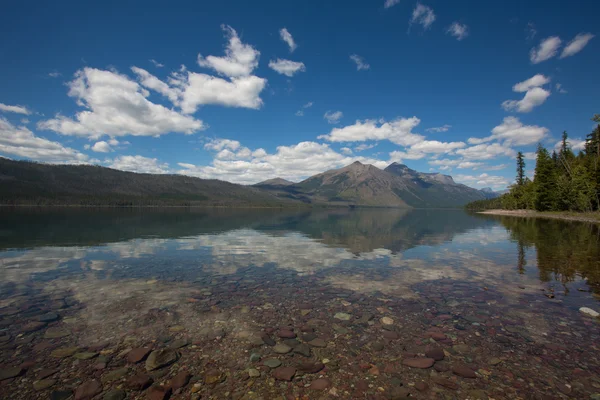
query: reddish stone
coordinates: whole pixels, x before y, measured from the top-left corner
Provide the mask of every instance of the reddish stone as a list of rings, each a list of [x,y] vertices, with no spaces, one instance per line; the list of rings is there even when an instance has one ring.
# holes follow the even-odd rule
[[[437,347],[429,350],[425,353],[426,356],[435,360],[435,361],[439,361],[443,360],[445,356],[444,352],[442,348]]]
[[[165,400],[169,399],[172,393],[172,389],[162,386],[152,386],[148,389],[147,394],[147,399],[150,400]]]
[[[309,389],[316,390],[325,390],[329,388],[332,384],[330,380],[326,378],[319,378],[314,381],[310,384]]]
[[[441,332],[429,332],[428,335],[433,339],[437,341],[446,340],[447,338],[445,334]]]
[[[394,340],[398,339],[399,337],[399,336],[397,332],[384,330],[382,334],[385,339]]]
[[[285,329],[287,330],[282,330],[278,331],[277,336],[281,338],[291,339],[296,338],[296,334],[293,331],[289,330]]]
[[[30,369],[31,367],[35,366],[36,362],[32,360],[28,360],[21,363],[20,367],[26,370]]]
[[[185,387],[189,382],[192,376],[188,371],[181,371],[171,379],[171,386],[173,390],[176,390]]]
[[[292,367],[278,367],[280,368],[276,368],[273,372],[273,377],[278,380],[287,381],[291,381],[296,372],[296,368]]]
[[[467,367],[468,366],[461,365],[457,365],[452,368],[452,372],[456,375],[466,378],[475,378],[477,377],[474,371]]]
[[[424,391],[428,389],[428,385],[423,382],[418,382],[415,384],[415,388],[419,391]]]
[[[75,392],[75,400],[86,400],[91,399],[102,391],[102,387],[100,383],[96,380],[90,380],[92,381],[87,381],[80,385]]]
[[[127,387],[133,390],[143,390],[149,387],[154,381],[150,376],[143,374],[139,374],[129,378],[126,382]]]
[[[435,362],[435,360],[431,358],[411,358],[407,359],[403,359],[402,364],[413,368],[417,368],[424,369],[429,368],[433,366]]]
[[[299,365],[298,368],[301,372],[312,374],[316,373],[320,371],[324,368],[324,364],[323,364],[319,362],[315,363],[307,362]]]
[[[33,349],[34,352],[40,352],[45,350],[54,346],[52,343],[45,341],[46,342],[41,342],[34,346]]]
[[[127,353],[127,361],[130,363],[135,364],[144,361],[150,353],[152,349],[146,348],[136,348]]]
[[[456,383],[447,379],[437,376],[439,377],[432,377],[431,380],[435,383],[446,388],[454,390],[457,390],[459,387]]]

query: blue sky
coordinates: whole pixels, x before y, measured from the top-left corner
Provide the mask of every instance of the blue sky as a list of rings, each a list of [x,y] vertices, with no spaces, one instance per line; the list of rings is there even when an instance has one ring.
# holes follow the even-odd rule
[[[3,29],[0,52],[0,156],[56,163],[93,163],[138,172],[177,173],[249,184],[277,176],[297,181],[328,169],[338,168],[357,160],[383,167],[395,160],[423,172],[439,171],[471,186],[502,189],[514,179],[514,152],[521,150],[531,155],[539,141],[553,148],[563,130],[568,130],[575,149],[592,129],[591,115],[600,112],[598,68],[600,57],[596,15],[600,15],[600,3],[594,1],[566,2],[509,1],[499,2],[453,1],[368,0],[351,2],[281,1],[173,2],[166,6],[158,2],[14,2],[4,6],[0,18]]]

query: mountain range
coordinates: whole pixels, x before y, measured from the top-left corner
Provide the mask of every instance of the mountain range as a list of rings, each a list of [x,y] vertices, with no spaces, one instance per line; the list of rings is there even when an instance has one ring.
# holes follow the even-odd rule
[[[82,165],[53,165],[11,160],[0,158],[0,204],[58,204],[130,206],[135,205],[163,205],[288,207],[314,205],[325,206],[393,207],[404,208],[439,208],[460,207],[472,201],[495,197],[496,193],[490,190],[478,190],[455,182],[451,176],[437,173],[423,173],[413,170],[402,164],[394,163],[382,170],[374,166],[357,162],[342,168],[323,172],[296,183],[280,178],[273,178],[251,186],[245,186],[217,180],[209,180],[180,175],[146,174],[127,172],[98,166]]]

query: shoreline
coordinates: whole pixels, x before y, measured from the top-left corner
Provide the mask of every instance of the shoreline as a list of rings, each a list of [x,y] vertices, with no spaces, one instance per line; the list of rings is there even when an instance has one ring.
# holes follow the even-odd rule
[[[557,219],[569,221],[586,222],[600,224],[600,213],[580,213],[582,214],[566,212],[541,212],[530,210],[512,210],[492,209],[494,210],[478,211],[477,214],[495,215],[502,216],[510,216],[526,218],[536,218]]]

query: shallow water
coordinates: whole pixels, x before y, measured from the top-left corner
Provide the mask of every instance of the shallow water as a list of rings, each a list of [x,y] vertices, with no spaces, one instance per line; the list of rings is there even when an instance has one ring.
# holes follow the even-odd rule
[[[4,397],[28,399],[87,394],[133,398],[172,393],[172,398],[310,398],[493,398],[600,398],[599,321],[579,311],[582,306],[600,311],[600,232],[597,226],[583,223],[474,215],[449,210],[317,210],[313,211],[170,209],[157,210],[0,209],[0,376]],[[176,361],[155,369],[142,358],[138,363],[129,349],[166,350]],[[282,367],[270,368],[271,359],[278,359]],[[153,386],[141,391],[140,378]]]

